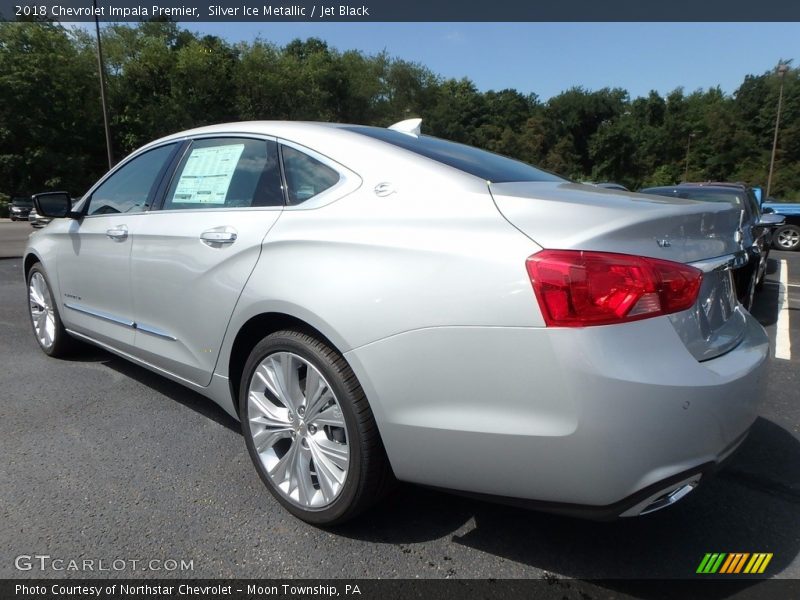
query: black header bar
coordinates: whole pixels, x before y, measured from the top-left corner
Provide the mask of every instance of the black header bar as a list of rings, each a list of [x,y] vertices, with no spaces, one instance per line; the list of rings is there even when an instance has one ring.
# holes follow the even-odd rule
[[[90,598],[101,600],[178,599],[283,600],[336,598],[340,600],[410,600],[430,598],[437,600],[514,600],[518,599],[575,600],[589,600],[645,598],[649,600],[684,598],[701,598],[751,600],[798,597],[800,586],[798,580],[766,580],[744,576],[737,578],[700,578],[681,580],[631,580],[583,581],[551,577],[527,580],[375,580],[353,579],[310,580],[296,579],[107,579],[100,578],[64,579],[0,579],[0,597],[4,600],[83,600]]]
[[[800,2],[780,0],[597,0],[425,0],[290,0],[281,3],[270,0],[139,0],[98,0],[96,11],[91,0],[0,0],[0,21],[28,20],[92,21],[96,18],[101,22],[134,22],[153,19],[168,19],[180,22],[362,22],[549,22],[735,22],[739,21],[768,22],[800,21]]]

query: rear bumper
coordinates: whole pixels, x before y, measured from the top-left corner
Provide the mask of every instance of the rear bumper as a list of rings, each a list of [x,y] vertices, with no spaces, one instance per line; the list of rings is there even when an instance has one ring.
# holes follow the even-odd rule
[[[690,355],[667,318],[656,318],[619,326],[576,329],[451,327],[426,329],[395,336],[352,351],[346,355],[370,398],[393,469],[401,480],[491,497],[563,513],[604,518],[622,515],[670,485],[699,474],[704,478],[741,442],[755,418],[769,346],[765,331],[749,314],[743,341],[727,354],[701,363]]]
[[[736,451],[749,434],[749,429],[731,444],[729,451],[724,452],[720,462],[709,462],[676,474],[646,487],[612,504],[600,506],[507,497],[459,491],[454,491],[460,495],[512,506],[578,518],[597,521],[610,521],[622,517],[633,517],[651,513],[670,506],[684,497],[720,469]]]

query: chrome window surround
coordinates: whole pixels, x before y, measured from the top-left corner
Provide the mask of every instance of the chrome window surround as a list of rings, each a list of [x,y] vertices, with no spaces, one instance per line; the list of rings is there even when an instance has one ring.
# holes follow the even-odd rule
[[[313,158],[337,172],[340,178],[336,184],[303,202],[285,207],[286,210],[306,210],[318,208],[331,203],[357,190],[362,184],[362,179],[354,172],[328,157],[300,144],[281,138],[276,138],[279,144],[292,148]]]
[[[322,154],[295,142],[274,136],[232,131],[169,139],[160,144],[145,146],[126,158],[94,184],[86,194],[76,203],[75,207],[80,207],[106,179],[129,162],[144,153],[166,145],[204,139],[223,138],[244,138],[269,141],[291,147],[308,155],[336,171],[340,177],[339,181],[333,186],[302,203],[294,205],[278,206],[222,208],[184,209],[163,210],[150,208],[137,214],[169,213],[178,212],[186,214],[197,212],[245,211],[304,210],[320,208],[342,198],[356,190],[362,185],[361,177],[345,166]],[[108,217],[112,215],[86,215],[82,218]]]

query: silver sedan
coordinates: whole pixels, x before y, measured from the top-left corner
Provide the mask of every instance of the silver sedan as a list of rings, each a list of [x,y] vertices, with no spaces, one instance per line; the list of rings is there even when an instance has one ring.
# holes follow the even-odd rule
[[[165,137],[136,151],[95,184],[74,206],[66,193],[36,195],[36,212],[54,221],[31,237],[23,260],[33,329],[41,350],[54,357],[67,354],[78,340],[95,344],[208,396],[241,422],[248,451],[265,486],[294,516],[325,526],[350,519],[381,497],[396,479],[595,519],[640,515],[669,505],[687,494],[742,442],[754,419],[769,345],[764,330],[736,300],[730,270],[746,258],[736,235],[740,216],[728,205],[632,194],[571,183],[518,161],[421,134],[417,120],[387,128],[312,123],[252,122],[205,127]]]

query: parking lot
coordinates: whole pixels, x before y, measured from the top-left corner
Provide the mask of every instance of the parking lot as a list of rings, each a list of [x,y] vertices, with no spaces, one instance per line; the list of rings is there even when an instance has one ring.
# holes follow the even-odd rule
[[[676,506],[646,517],[609,523],[592,523],[475,501],[412,486],[400,486],[389,499],[353,523],[326,532],[292,518],[273,501],[251,465],[237,423],[212,402],[180,386],[103,351],[88,348],[72,361],[51,360],[40,352],[30,331],[20,259],[0,259],[0,450],[0,577],[121,576],[364,578],[492,578],[543,577],[612,578],[691,578],[706,552],[773,552],[765,577],[800,578],[800,373],[800,254],[773,252],[768,280],[753,312],[768,329],[773,345],[761,415],[744,445],[724,470]],[[15,556],[45,554],[63,559],[192,560],[190,571],[56,572],[16,570]]]
[[[20,250],[24,247],[30,233],[34,230],[27,221],[19,221],[13,222],[9,219],[0,219],[0,258],[6,258],[19,256]]]

